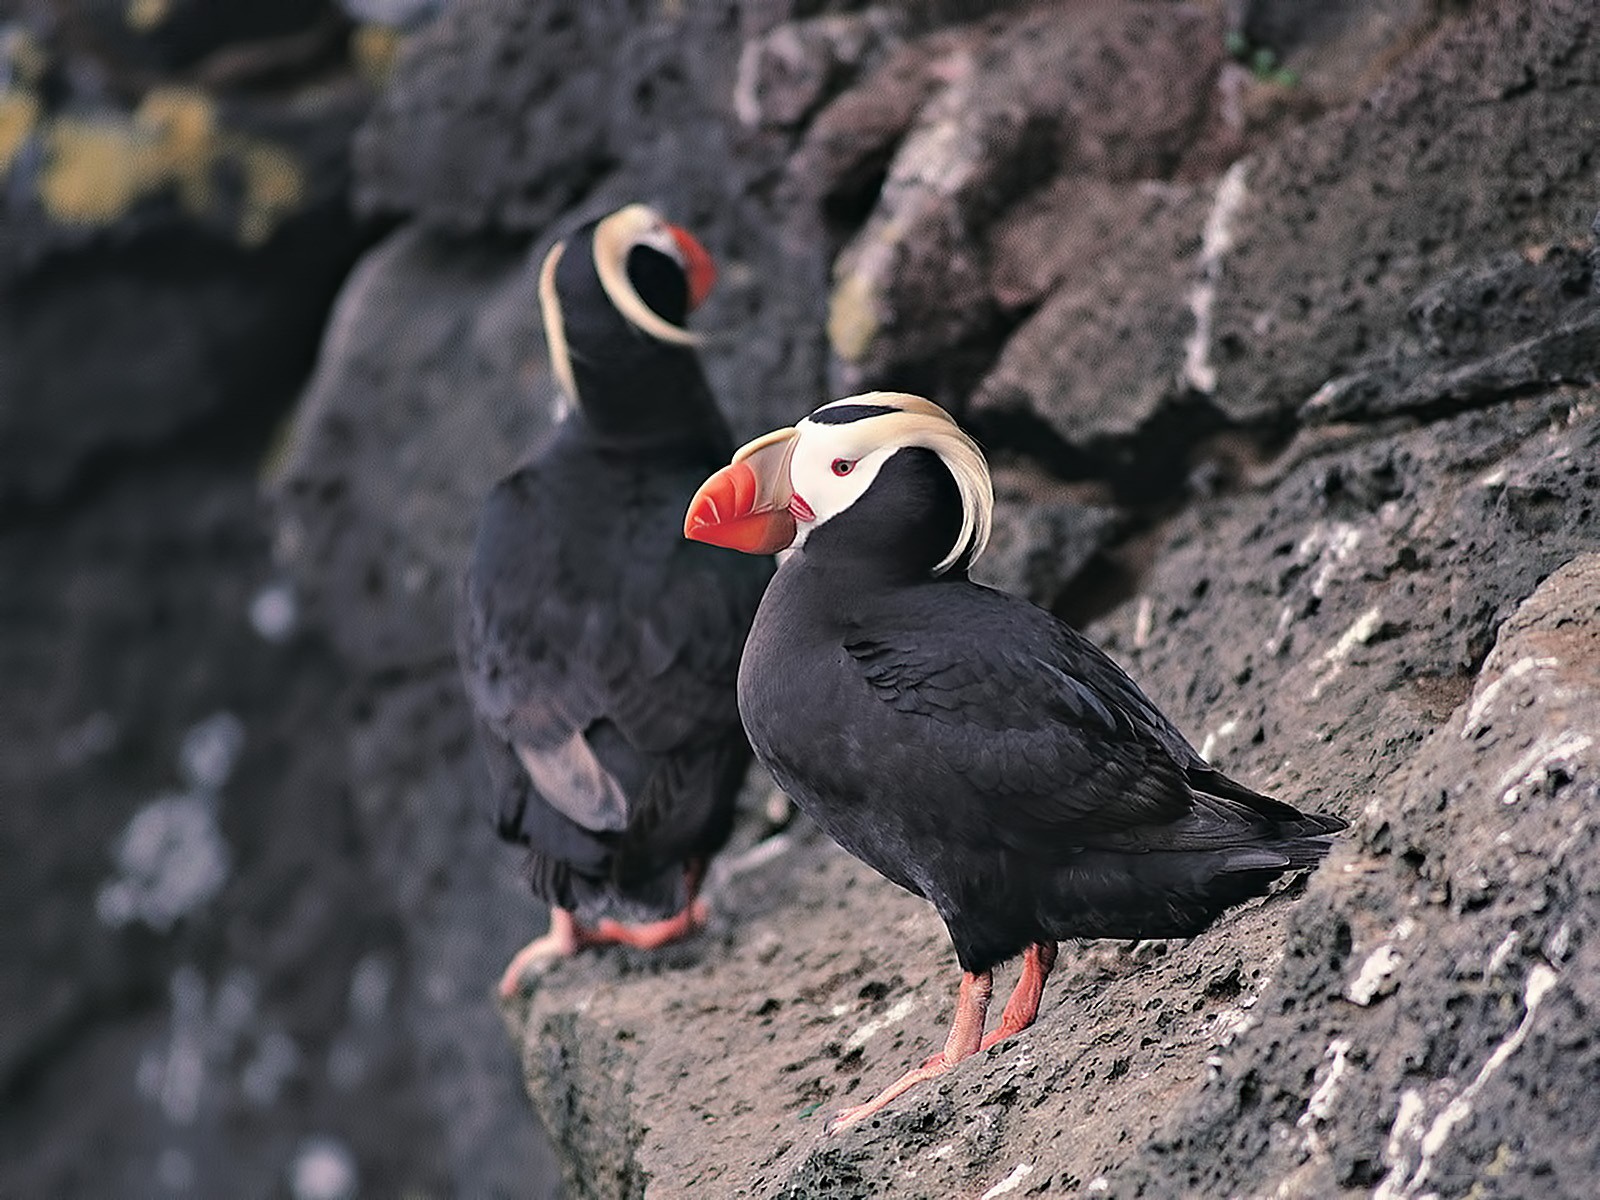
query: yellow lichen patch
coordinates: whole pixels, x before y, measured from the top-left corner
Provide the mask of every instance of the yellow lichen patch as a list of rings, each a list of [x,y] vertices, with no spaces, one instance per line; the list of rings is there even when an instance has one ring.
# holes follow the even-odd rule
[[[171,14],[171,0],[128,0],[125,10],[125,21],[129,28],[141,33],[148,32],[165,22]]]
[[[136,128],[149,136],[154,158],[153,166],[157,179],[175,183],[183,206],[196,215],[208,211],[212,202],[212,174],[219,148],[215,103],[204,93],[193,88],[152,88],[132,115]]]
[[[865,354],[878,330],[878,319],[872,282],[864,273],[856,272],[846,276],[834,290],[830,298],[827,333],[834,352],[846,362],[859,362]]]
[[[39,186],[41,198],[52,219],[71,224],[102,224],[117,219],[138,199],[168,186],[175,188],[182,203],[192,212],[204,212],[211,203],[211,175],[217,144],[214,104],[202,93],[188,88],[152,89],[129,120],[114,117],[57,119],[48,129],[46,166]]]
[[[351,36],[350,45],[351,57],[361,77],[374,87],[381,86],[390,76],[402,39],[397,29],[382,25],[366,24],[358,27]]]
[[[20,89],[0,93],[0,178],[8,173],[13,162],[37,124],[40,108],[38,98],[31,93]]]
[[[46,140],[46,163],[38,185],[39,195],[50,218],[65,224],[103,224],[118,218],[150,184],[151,156],[124,122],[62,117],[49,125]]]
[[[302,204],[307,187],[303,170],[288,151],[273,143],[221,130],[214,101],[202,91],[186,88],[156,88],[148,93],[130,118],[62,118],[48,125],[46,166],[39,184],[40,196],[50,217],[67,224],[104,224],[118,219],[140,198],[171,191],[186,210],[197,216],[210,215],[216,203],[215,175],[220,163],[233,163],[244,177],[244,191],[238,229],[241,242],[253,246],[265,242],[285,216]]]
[[[300,206],[305,196],[306,184],[303,170],[288,151],[268,143],[241,139],[235,152],[245,178],[244,209],[240,217],[239,238],[247,246],[257,246],[266,242],[282,220]]]

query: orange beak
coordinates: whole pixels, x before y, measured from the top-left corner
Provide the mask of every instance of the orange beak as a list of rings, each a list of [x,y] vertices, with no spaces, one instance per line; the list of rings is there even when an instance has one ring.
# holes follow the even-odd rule
[[[687,538],[752,554],[770,554],[788,547],[794,540],[798,526],[789,508],[793,493],[789,467],[797,431],[787,427],[759,437],[737,451],[732,462],[711,476],[696,492],[686,514],[684,533]]]
[[[717,272],[711,256],[702,244],[683,228],[669,224],[668,228],[682,255],[689,288],[689,306],[691,311],[699,308],[709,295],[715,283]]]

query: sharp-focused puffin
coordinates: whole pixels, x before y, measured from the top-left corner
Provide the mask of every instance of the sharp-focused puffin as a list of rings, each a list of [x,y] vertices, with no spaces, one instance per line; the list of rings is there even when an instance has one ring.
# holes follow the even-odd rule
[[[706,861],[725,843],[750,752],[735,706],[736,664],[772,563],[686,543],[677,535],[684,507],[707,472],[728,459],[733,438],[713,399],[684,320],[710,289],[715,269],[700,243],[644,205],[631,205],[584,227],[549,251],[541,269],[539,294],[552,367],[569,404],[544,448],[494,487],[484,506],[457,616],[460,665],[489,762],[499,835],[527,848],[526,873],[532,889],[552,905],[550,932],[518,952],[501,978],[501,993],[510,995],[532,964],[602,942],[655,947],[694,931],[706,915],[695,895]]]
[[[1229,906],[1265,892],[1280,875],[1317,864],[1344,823],[1261,795],[1210,767],[1117,665],[1076,631],[1025,600],[969,582],[966,573],[989,537],[993,500],[989,471],[977,446],[940,407],[918,397],[879,391],[827,404],[799,423],[749,443],[699,490],[684,520],[687,537],[760,554],[794,546],[762,600],[738,673],[738,706],[758,758],[799,805],[842,846],[894,882],[931,902],[948,927],[964,975],[946,1047],[872,1100],[838,1113],[831,1129],[863,1119],[912,1086],[1032,1024],[1061,939],[1196,935]],[[993,965],[1023,952],[1023,973],[996,1029],[984,1036]]]

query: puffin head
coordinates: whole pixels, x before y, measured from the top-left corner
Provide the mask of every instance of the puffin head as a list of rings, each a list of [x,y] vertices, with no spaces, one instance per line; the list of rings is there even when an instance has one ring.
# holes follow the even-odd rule
[[[968,566],[981,554],[990,534],[994,501],[990,474],[980,449],[943,408],[921,397],[891,392],[871,392],[826,404],[792,427],[765,434],[736,451],[732,463],[704,482],[691,502],[685,521],[685,537],[758,555],[829,542],[841,553],[855,552],[898,560],[911,570],[939,575],[958,565]]]
[[[539,296],[552,367],[567,397],[579,397],[573,362],[604,358],[613,353],[619,337],[678,347],[694,347],[700,339],[682,326],[688,314],[703,303],[715,283],[716,269],[710,254],[693,236],[646,205],[635,202],[585,226],[550,249],[539,272]]]

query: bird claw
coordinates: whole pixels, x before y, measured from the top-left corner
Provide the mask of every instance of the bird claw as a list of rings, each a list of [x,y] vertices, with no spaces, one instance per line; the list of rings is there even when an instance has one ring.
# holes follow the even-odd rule
[[[866,1102],[839,1110],[824,1124],[824,1135],[831,1135],[876,1113],[902,1094],[921,1083],[947,1073],[954,1064],[948,1060],[945,1053],[941,1052],[932,1056],[919,1067],[907,1073],[881,1093]]]
[[[575,930],[553,928],[550,932],[530,942],[515,954],[502,974],[498,987],[500,998],[509,1000],[518,994],[530,977],[542,974],[558,961],[575,955],[589,941],[577,935]]]

